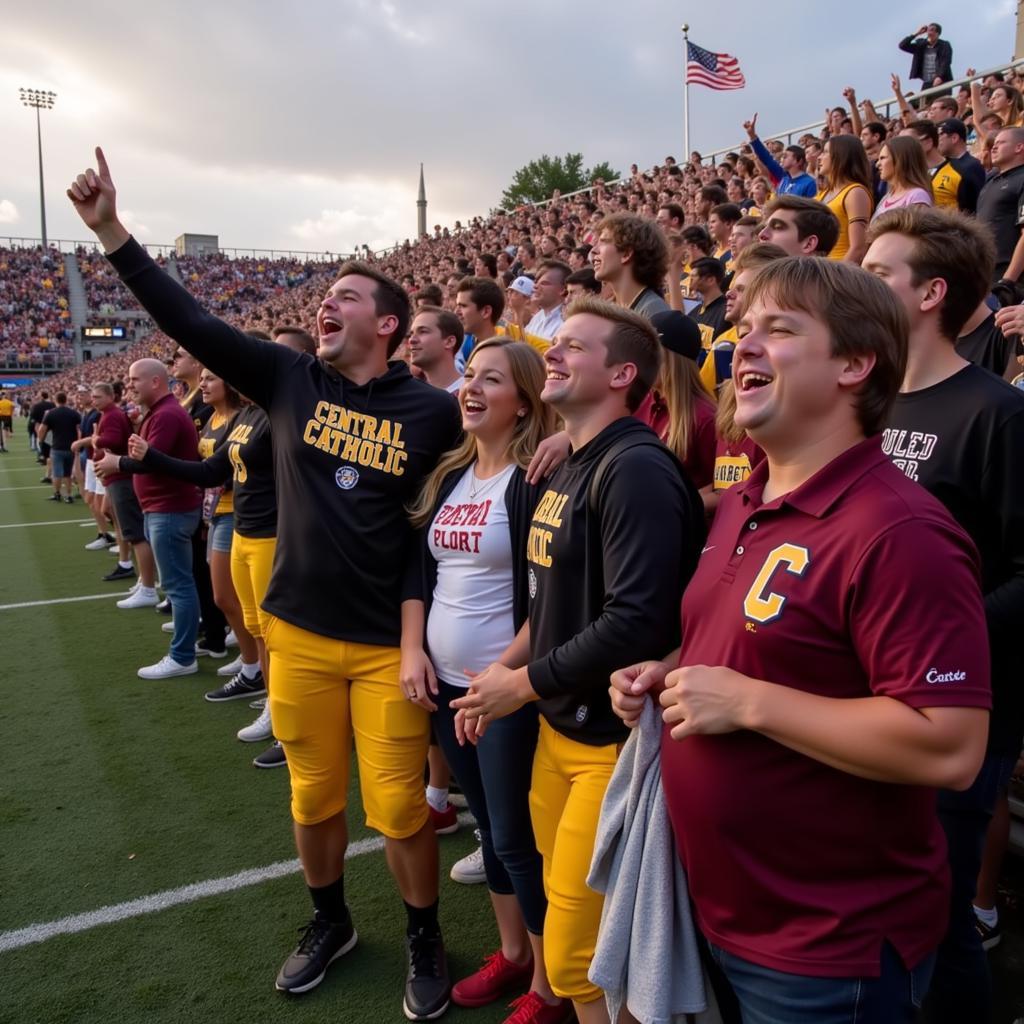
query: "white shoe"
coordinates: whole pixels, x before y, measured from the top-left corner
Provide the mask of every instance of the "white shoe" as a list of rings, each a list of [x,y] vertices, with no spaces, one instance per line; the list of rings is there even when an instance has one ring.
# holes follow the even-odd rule
[[[221,677],[232,677],[242,670],[242,660],[240,656],[217,670],[217,675]]]
[[[109,545],[106,539],[102,537],[98,537],[84,546],[86,550],[93,551],[103,550],[109,547]]]
[[[225,646],[239,647],[235,632],[233,630],[229,630],[225,638]]]
[[[198,673],[198,665],[195,660],[189,665],[183,665],[175,661],[170,655],[166,655],[156,664],[140,668],[137,673],[140,678],[147,679],[162,679]]]
[[[474,851],[454,864],[450,872],[451,879],[462,884],[478,884],[486,881],[486,875],[483,860],[482,848],[478,847]]]
[[[119,545],[115,543],[108,546],[109,551],[115,554],[119,552]]]
[[[237,738],[243,742],[261,742],[272,738],[272,730],[269,706],[265,706],[258,718],[250,725],[241,729],[237,733]]]
[[[143,588],[140,586],[124,599],[117,602],[117,607],[121,609],[132,609],[148,607],[153,607],[159,603],[159,598],[155,590]]]
[[[174,625],[173,620],[162,622],[161,627],[162,631],[169,634],[173,634],[174,630]]]

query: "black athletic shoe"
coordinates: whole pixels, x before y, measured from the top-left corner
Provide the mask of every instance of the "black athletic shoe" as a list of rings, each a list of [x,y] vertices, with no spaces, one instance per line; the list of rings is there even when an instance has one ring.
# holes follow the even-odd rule
[[[206,639],[200,639],[196,644],[195,652],[197,657],[204,656],[209,656],[215,659],[224,659],[227,655],[227,651],[222,641],[219,647],[215,646]]]
[[[55,493],[47,496],[46,500],[51,501],[55,501],[59,502],[61,500],[61,496]]]
[[[271,745],[253,760],[253,765],[258,768],[275,768],[285,766],[287,764],[285,752],[280,742],[275,740]]]
[[[40,479],[40,483],[45,484],[49,484],[53,482],[50,476],[45,476]]]
[[[101,580],[110,582],[133,578],[135,577],[135,572],[134,567],[124,567],[117,565],[111,572],[103,576]]]
[[[165,598],[154,607],[156,612],[167,615],[172,615],[172,609],[171,604],[168,598]]]
[[[73,504],[74,499],[73,498],[73,497],[69,495],[70,496],[65,496],[64,501],[67,504]]]
[[[440,932],[431,937],[421,931],[415,935],[406,937],[409,962],[406,980],[403,1010],[407,1019],[414,1021],[432,1020],[441,1016],[450,1004],[451,985],[443,941]]]
[[[330,964],[348,952],[356,945],[358,937],[349,916],[344,923],[332,924],[315,913],[313,919],[302,929],[299,944],[283,965],[276,979],[275,986],[277,990],[300,995],[314,988],[322,981]]]
[[[258,696],[266,693],[266,686],[262,672],[258,672],[255,678],[249,679],[240,670],[221,687],[205,694],[205,699],[210,702],[222,702]]]

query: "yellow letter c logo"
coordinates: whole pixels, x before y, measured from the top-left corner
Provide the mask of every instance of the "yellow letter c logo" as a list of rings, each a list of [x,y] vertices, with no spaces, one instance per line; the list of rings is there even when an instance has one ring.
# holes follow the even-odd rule
[[[803,576],[810,562],[809,551],[804,547],[787,543],[777,547],[770,552],[747,593],[744,602],[744,610],[746,617],[762,624],[772,621],[780,616],[787,598],[768,589],[774,572],[781,566],[788,572],[799,577]]]

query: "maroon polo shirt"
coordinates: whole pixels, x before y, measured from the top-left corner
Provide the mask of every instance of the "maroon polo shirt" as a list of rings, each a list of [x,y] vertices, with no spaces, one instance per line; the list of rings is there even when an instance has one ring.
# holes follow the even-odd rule
[[[784,498],[761,503],[769,465],[761,463],[746,482],[725,492],[695,575],[683,596],[681,665],[726,666],[752,677],[837,699],[887,696],[917,708],[947,706],[990,707],[988,645],[975,549],[941,504],[889,462],[876,436],[852,447]],[[945,931],[949,903],[946,850],[931,788],[870,781],[839,771],[752,731],[672,740],[666,727],[661,747],[664,793],[700,926],[709,941],[742,958],[775,970],[810,976],[878,976],[881,945],[889,940],[910,968],[937,947]]]
[[[127,455],[127,443],[133,432],[132,425],[127,415],[119,405],[112,403],[102,413],[95,429],[92,457],[94,461],[99,461],[106,452],[111,452],[117,455]],[[106,474],[103,483],[108,484],[128,478],[129,474],[116,472]]]
[[[152,406],[140,424],[139,433],[151,446],[163,453],[179,459],[198,461],[198,446],[195,426],[189,414],[169,392]],[[196,485],[157,473],[135,473],[133,480],[135,493],[144,512],[188,512],[201,506],[202,492]]]

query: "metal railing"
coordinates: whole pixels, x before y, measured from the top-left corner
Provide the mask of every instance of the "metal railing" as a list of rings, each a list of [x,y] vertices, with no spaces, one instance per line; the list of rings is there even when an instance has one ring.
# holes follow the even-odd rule
[[[234,259],[295,259],[307,262],[339,262],[352,258],[351,254],[276,249],[254,248],[220,247],[217,254],[229,256]],[[80,247],[93,252],[102,251],[96,240],[71,240],[50,238],[47,247],[62,254],[73,253]],[[0,236],[0,248],[23,249],[38,249],[42,243],[39,237]],[[141,243],[151,255],[168,257],[177,255],[175,245],[163,243]],[[184,257],[190,259],[204,257]]]
[[[998,72],[1002,73],[1024,66],[1024,58],[1020,58],[975,74],[971,77],[965,77],[913,93],[905,93],[904,97],[912,107],[920,100],[949,93],[952,89],[982,80],[987,76]],[[824,119],[776,133],[760,135],[763,142],[786,139],[787,145],[792,144],[793,139],[805,134],[819,132],[827,123]],[[746,138],[743,142],[724,147],[702,156],[702,162],[714,163],[716,158],[741,149],[750,142]],[[885,100],[872,103],[876,111],[884,109],[887,119],[893,106],[899,107],[899,100],[895,95]],[[578,190],[560,195],[558,201],[592,192],[596,186],[590,185]],[[607,189],[627,182],[626,176],[604,184]],[[548,199],[529,204],[535,207],[544,207],[554,200]]]

